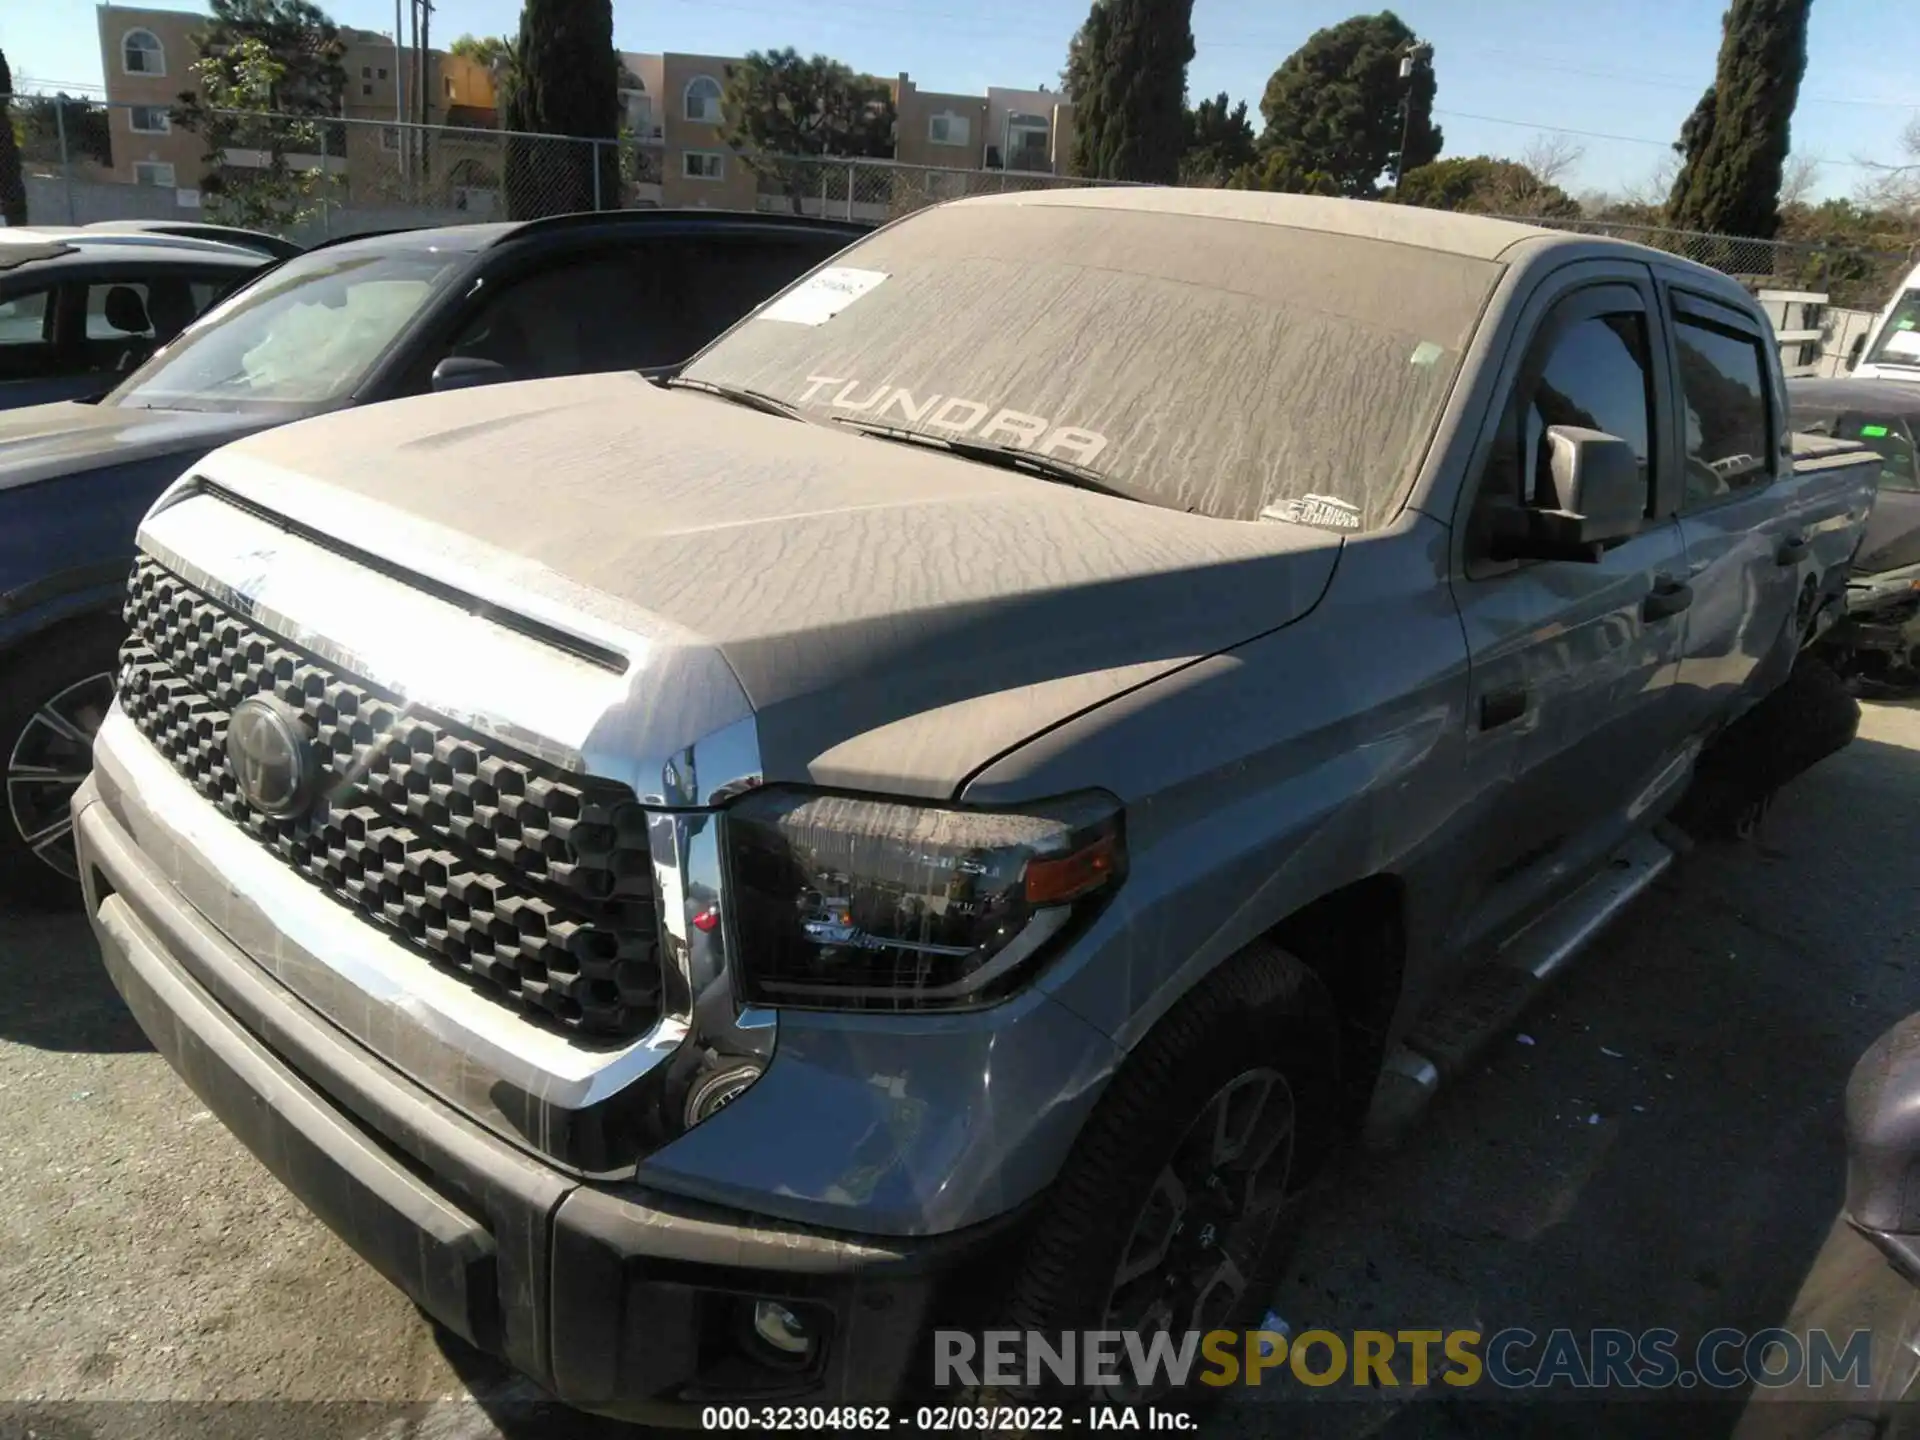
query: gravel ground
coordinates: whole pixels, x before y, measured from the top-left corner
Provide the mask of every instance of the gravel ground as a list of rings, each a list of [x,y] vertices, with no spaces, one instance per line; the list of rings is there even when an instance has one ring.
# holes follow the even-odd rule
[[[1789,788],[1757,844],[1695,853],[1585,957],[1479,1073],[1440,1099],[1427,1125],[1396,1153],[1350,1159],[1335,1177],[1276,1307],[1295,1328],[1671,1327],[1689,1336],[1716,1326],[1888,1324],[1906,1302],[1875,1257],[1834,1223],[1842,1196],[1841,1086],[1859,1052],[1919,999],[1920,875],[1910,856],[1920,807],[1920,705],[1869,704],[1857,744]],[[0,923],[7,1001],[0,1020],[0,1294],[0,1434],[59,1439],[207,1435],[456,1440],[633,1433],[548,1412],[525,1385],[436,1331],[272,1181],[147,1047],[100,972],[85,924],[71,917],[5,915]],[[1290,1434],[1408,1437],[1499,1434],[1729,1435],[1745,1440],[1809,1440],[1834,1418],[1796,1396],[1718,1408],[1701,1401],[1608,1409],[1562,1396],[1474,1411],[1397,1392],[1347,1393],[1285,1412]],[[1209,1421],[1208,1433],[1268,1435],[1281,1417],[1272,1404],[1242,1394]]]

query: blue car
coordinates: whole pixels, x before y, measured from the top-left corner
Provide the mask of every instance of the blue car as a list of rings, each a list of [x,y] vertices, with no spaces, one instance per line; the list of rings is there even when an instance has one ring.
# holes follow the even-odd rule
[[[91,767],[91,738],[111,702],[124,596],[139,520],[164,487],[212,449],[251,432],[352,405],[499,381],[628,369],[661,370],[687,358],[736,319],[865,232],[864,226],[782,216],[657,209],[399,232],[316,247],[276,266],[200,318],[98,402],[41,405],[0,413],[0,757],[6,760],[7,809],[0,816],[0,896],[41,902],[77,899],[68,801]]]

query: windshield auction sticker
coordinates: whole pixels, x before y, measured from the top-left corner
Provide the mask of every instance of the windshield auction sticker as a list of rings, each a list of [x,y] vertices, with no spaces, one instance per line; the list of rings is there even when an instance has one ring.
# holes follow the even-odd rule
[[[813,275],[774,300],[756,314],[755,318],[814,326],[824,323],[889,278],[888,273],[849,267],[829,267]]]

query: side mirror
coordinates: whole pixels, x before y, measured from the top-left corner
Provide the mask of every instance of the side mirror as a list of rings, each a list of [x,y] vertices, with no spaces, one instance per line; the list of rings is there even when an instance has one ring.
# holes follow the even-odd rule
[[[1617,437],[1582,427],[1555,425],[1548,428],[1551,494],[1543,505],[1510,505],[1495,514],[1491,546],[1494,559],[1539,559],[1596,563],[1604,550],[1635,536],[1643,525],[1648,484],[1631,445]]]
[[[437,363],[431,375],[431,389],[436,392],[444,392],[509,381],[514,378],[510,370],[498,362],[478,357],[462,356],[448,356]]]
[[[1874,1043],[1856,1064],[1847,1084],[1845,1099],[1848,1162],[1845,1213],[1849,1223],[1886,1255],[1896,1271],[1912,1284],[1920,1285],[1920,1014],[1901,1021]]]

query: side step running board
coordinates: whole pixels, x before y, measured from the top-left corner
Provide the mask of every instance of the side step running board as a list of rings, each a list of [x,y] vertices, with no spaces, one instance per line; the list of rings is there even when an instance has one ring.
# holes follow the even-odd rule
[[[1365,1127],[1364,1142],[1375,1149],[1396,1142],[1422,1114],[1441,1084],[1462,1074],[1496,1037],[1504,1033],[1566,964],[1673,864],[1674,851],[1655,837],[1642,835],[1628,842],[1598,874],[1516,934],[1487,963],[1461,977],[1454,989],[1421,1019],[1384,1063]]]

